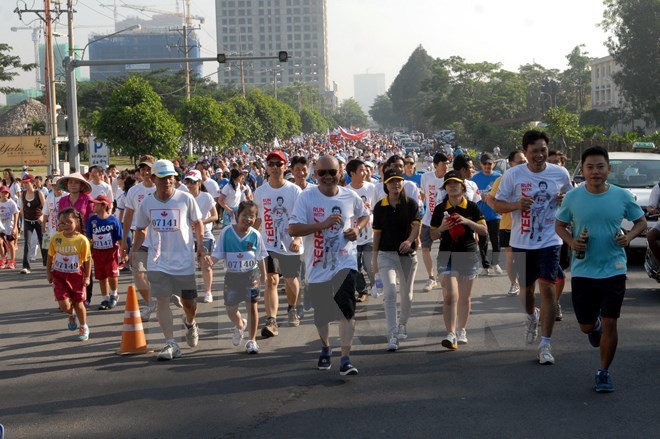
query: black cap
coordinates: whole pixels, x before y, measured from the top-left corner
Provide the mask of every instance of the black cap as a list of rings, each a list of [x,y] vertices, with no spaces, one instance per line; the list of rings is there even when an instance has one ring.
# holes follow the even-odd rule
[[[465,187],[465,182],[458,171],[452,170],[451,170],[445,174],[443,182],[443,189],[449,181],[456,181],[460,183]]]
[[[483,163],[493,162],[495,161],[494,157],[491,153],[487,152],[483,152],[480,157],[480,162]]]
[[[397,179],[404,180],[403,173],[396,169],[391,169],[387,171],[386,171],[384,175],[383,182],[385,184],[394,179]]]

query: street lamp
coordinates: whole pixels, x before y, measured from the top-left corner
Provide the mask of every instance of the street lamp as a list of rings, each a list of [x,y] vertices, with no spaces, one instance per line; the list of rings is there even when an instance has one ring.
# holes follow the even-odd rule
[[[79,172],[80,166],[80,154],[77,146],[79,142],[79,131],[77,101],[77,86],[75,74],[75,67],[72,62],[74,61],[70,56],[65,58],[64,65],[66,71],[65,76],[67,95],[67,104],[69,117],[68,120],[68,141],[70,146],[69,151],[69,162],[72,168]],[[110,38],[122,33],[141,29],[141,25],[137,24],[113,33],[91,40],[84,46],[80,60],[84,58],[85,51],[89,45],[98,41]]]

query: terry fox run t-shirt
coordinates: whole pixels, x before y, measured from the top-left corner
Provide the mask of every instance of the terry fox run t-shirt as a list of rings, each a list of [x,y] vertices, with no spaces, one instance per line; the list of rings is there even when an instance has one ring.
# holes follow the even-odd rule
[[[187,275],[194,274],[196,261],[193,244],[195,241],[192,223],[202,220],[202,213],[191,194],[175,190],[173,194],[169,199],[164,201],[160,200],[153,194],[145,199],[141,204],[137,213],[137,220],[136,225],[138,229],[149,229],[149,247],[147,267],[147,271],[159,271],[175,275]]]
[[[299,197],[294,207],[293,214],[290,220],[290,224],[310,224],[324,222],[331,214],[340,214],[342,218],[340,223],[305,237],[305,264],[307,271],[307,279],[309,283],[318,283],[330,281],[337,272],[342,269],[350,269],[357,270],[357,241],[349,241],[344,236],[344,231],[353,227],[354,221],[369,214],[360,196],[344,187],[338,187],[337,195],[330,197],[323,195],[318,188],[303,192]]]
[[[370,219],[366,226],[360,232],[356,241],[357,245],[364,245],[373,242],[373,230],[372,225],[373,221],[373,217],[372,213],[375,206],[379,200],[376,196],[376,189],[375,184],[368,182],[364,182],[361,188],[357,189],[353,188],[349,183],[345,188],[355,192],[359,195],[365,205],[365,207],[370,213]]]
[[[555,215],[558,208],[557,195],[561,193],[565,193],[572,189],[570,177],[566,169],[556,165],[547,163],[545,169],[539,173],[530,171],[527,166],[523,165],[511,168],[503,174],[495,199],[507,202],[517,202],[524,196],[534,198],[530,209],[522,210],[515,210],[511,212],[512,226],[510,241],[511,247],[521,249],[538,249],[561,245],[563,240],[555,233]]]
[[[286,255],[302,254],[304,248],[302,245],[297,253],[289,251],[289,246],[293,239],[288,232],[288,224],[296,201],[302,190],[296,185],[290,182],[286,181],[281,188],[273,188],[268,182],[264,182],[254,193],[254,201],[258,207],[258,215],[261,220],[260,230],[268,251]]]

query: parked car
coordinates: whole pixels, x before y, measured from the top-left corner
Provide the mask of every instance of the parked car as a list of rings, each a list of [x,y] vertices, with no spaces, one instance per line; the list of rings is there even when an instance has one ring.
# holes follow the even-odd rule
[[[658,218],[648,214],[648,202],[652,188],[660,182],[660,154],[635,152],[609,152],[611,170],[607,182],[628,189],[633,193],[639,206],[644,210],[647,220],[649,229],[654,227],[657,223]],[[646,248],[646,231],[630,242],[630,248]],[[584,182],[579,164],[573,174],[573,181],[578,184]],[[629,231],[632,227],[632,223],[624,219],[622,223],[622,229]]]

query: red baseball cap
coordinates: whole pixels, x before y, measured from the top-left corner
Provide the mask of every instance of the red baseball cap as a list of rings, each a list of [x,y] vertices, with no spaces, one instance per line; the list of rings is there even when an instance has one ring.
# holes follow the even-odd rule
[[[24,174],[26,175],[22,177],[21,182],[31,182],[35,180],[33,176],[29,174]]]
[[[266,158],[266,161],[268,161],[272,158],[276,158],[284,162],[285,163],[287,163],[287,159],[283,152],[279,150],[274,150],[269,153]]]
[[[106,206],[111,208],[113,204],[109,197],[105,195],[99,195],[96,199],[92,199],[91,201],[96,204],[105,204]]]

